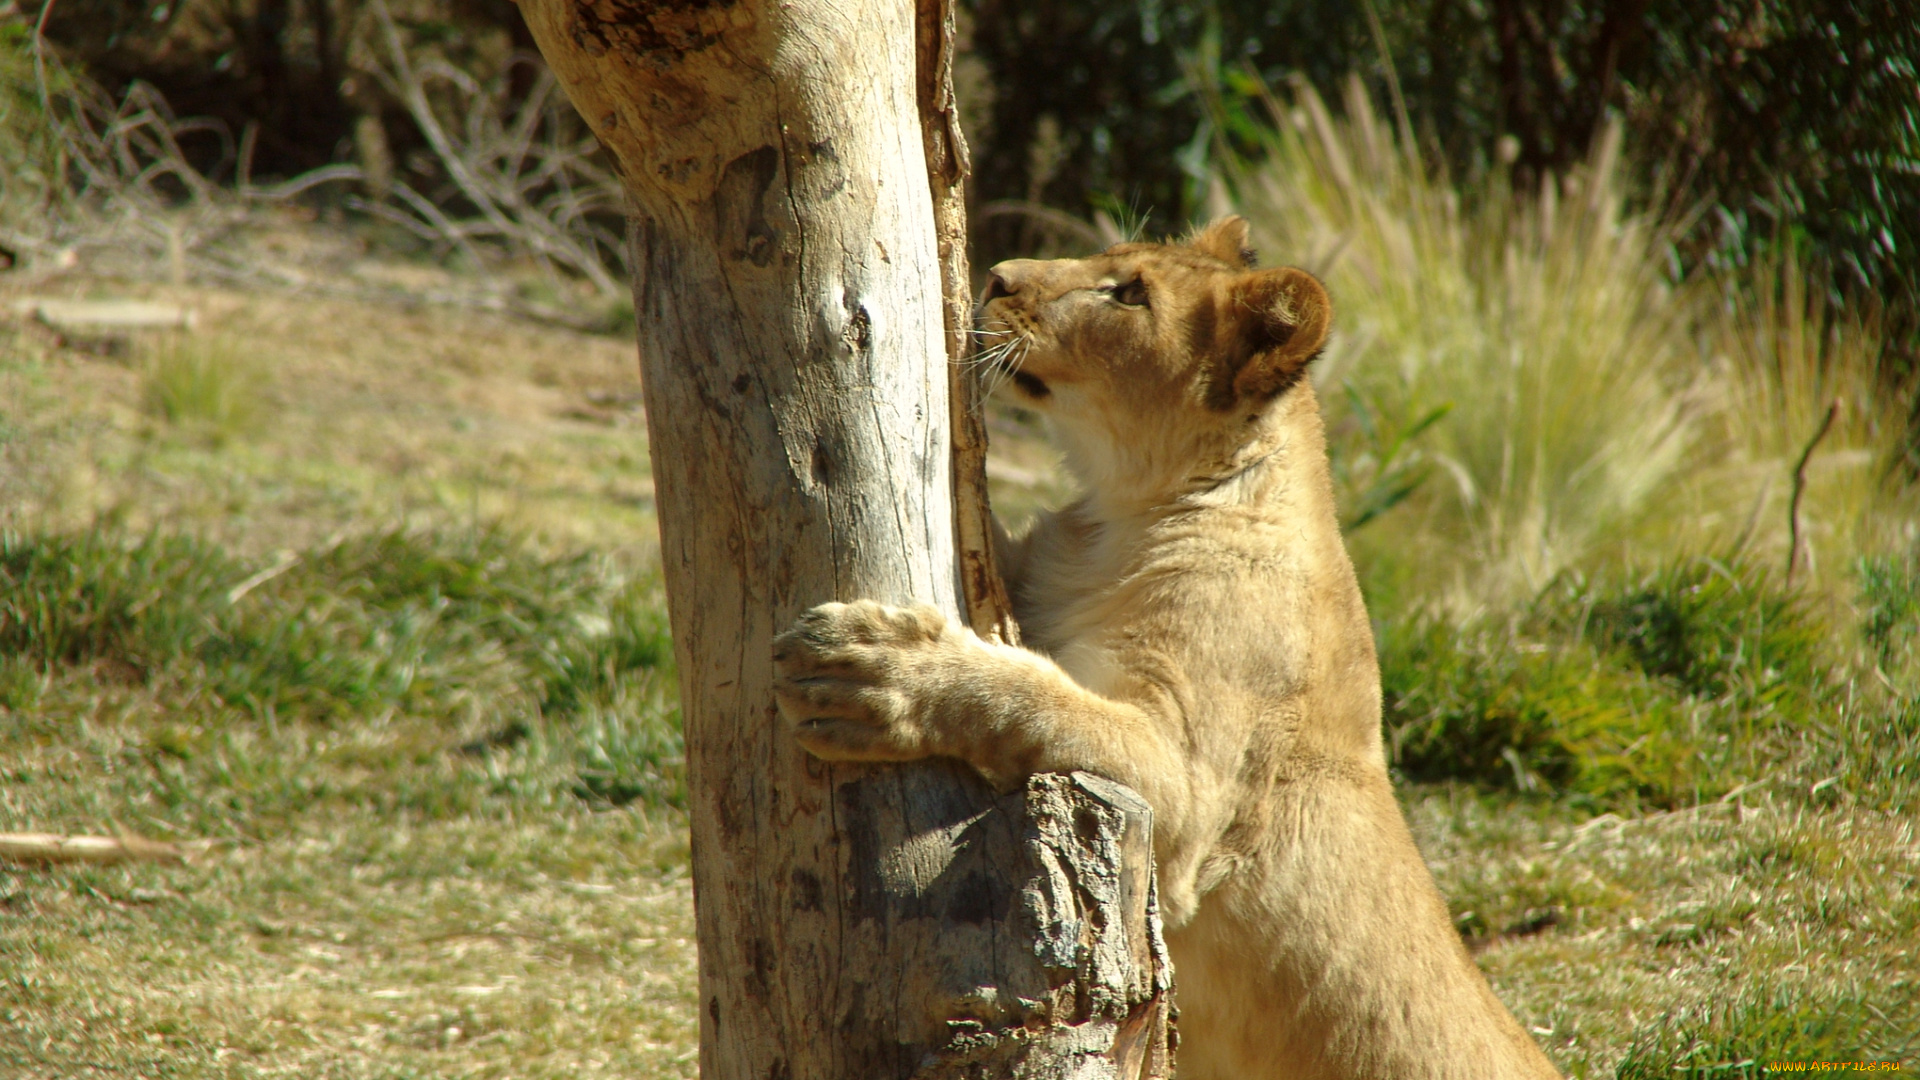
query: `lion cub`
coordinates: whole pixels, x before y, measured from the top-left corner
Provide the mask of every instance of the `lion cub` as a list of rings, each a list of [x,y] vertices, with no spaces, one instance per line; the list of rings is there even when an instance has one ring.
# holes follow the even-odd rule
[[[1085,496],[1005,545],[1004,571],[1029,648],[991,645],[927,607],[900,609],[869,602],[818,606],[775,643],[778,704],[805,748],[823,758],[892,762],[939,754],[963,759],[1000,784],[1046,770],[1087,770],[1131,785],[1152,805],[1161,891],[1180,1004],[1179,1076],[1192,1078],[1533,1078],[1558,1074],[1496,997],[1464,949],[1392,794],[1381,740],[1379,675],[1369,623],[1337,523],[1319,408],[1305,369],[1325,341],[1332,309],[1322,285],[1299,269],[1251,270],[1245,221],[1229,217],[1182,244],[1123,244],[1086,260],[1012,261],[994,267],[982,325],[1017,337],[1008,385],[1024,404],[1049,416]]]

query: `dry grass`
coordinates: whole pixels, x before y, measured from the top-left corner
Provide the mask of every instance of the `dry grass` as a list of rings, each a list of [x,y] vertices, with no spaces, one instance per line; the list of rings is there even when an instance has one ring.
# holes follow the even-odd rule
[[[548,544],[645,553],[655,543],[651,485],[639,420],[637,367],[630,342],[528,324],[505,316],[424,306],[410,309],[224,290],[133,285],[126,292],[188,304],[201,314],[197,341],[224,340],[260,378],[257,395],[273,421],[221,448],[155,430],[144,418],[142,372],[104,356],[60,347],[49,331],[23,320],[0,321],[0,394],[10,437],[0,447],[0,528],[68,528],[106,519],[137,532],[159,523],[189,524],[245,551],[301,547],[348,528],[495,522]],[[77,281],[40,286],[39,295],[83,294],[90,283]]]
[[[0,1075],[54,1078],[79,1074],[204,1076],[693,1075],[693,952],[684,824],[675,810],[642,804],[609,810],[590,782],[594,755],[621,747],[603,706],[520,732],[482,712],[440,716],[391,710],[341,719],[249,714],[212,697],[193,665],[144,669],[117,657],[55,665],[0,657],[0,828],[214,838],[214,849],[183,866],[0,869]],[[104,536],[186,532],[214,540],[249,569],[384,530],[507,530],[543,552],[598,550],[644,572],[656,541],[631,345],[474,313],[76,280],[61,289],[158,295],[197,307],[204,334],[156,346],[190,351],[210,340],[242,344],[271,420],[211,441],[153,420],[142,366],[62,346],[46,329],[20,320],[0,325],[0,527],[29,537],[89,528]],[[312,562],[310,556],[243,602],[253,607]]]
[[[1390,528],[1393,546],[1427,569],[1429,597],[1459,615],[1521,599],[1626,531],[1682,460],[1690,442],[1679,394],[1685,309],[1663,284],[1659,224],[1623,215],[1618,138],[1602,143],[1583,172],[1535,193],[1510,191],[1497,177],[1473,207],[1419,161],[1378,117],[1358,83],[1351,84],[1346,119],[1337,119],[1304,83],[1281,115],[1267,158],[1238,175],[1235,194],[1264,249],[1321,273],[1334,295],[1343,324],[1317,374],[1338,426],[1347,413],[1343,382],[1377,413],[1402,425],[1442,407],[1449,415],[1428,430],[1421,451],[1441,468]]]
[[[1920,840],[1911,818],[1808,805],[1802,792],[1760,793],[1672,813],[1625,819],[1608,814],[1577,823],[1452,787],[1416,793],[1408,809],[1423,849],[1495,985],[1561,1066],[1575,1076],[1602,1077],[1653,1064],[1652,1074],[1758,1076],[1766,1060],[1832,1057],[1913,1063],[1920,1059]],[[1714,1044],[1707,1017],[1733,1014],[1722,1044]],[[1524,927],[1551,920],[1544,932],[1524,933]],[[1815,1031],[1793,1027],[1810,1016]]]
[[[238,836],[187,866],[0,871],[0,1071],[23,1079],[107,1075],[365,1077],[434,1076],[693,1076],[694,956],[683,827],[671,817],[561,806],[505,808],[451,816],[395,810],[368,792],[291,818],[262,836]],[[153,742],[146,723],[88,723],[88,739],[63,732],[37,753],[5,739],[9,789],[0,799],[0,817],[58,824],[118,820],[157,829],[108,770],[142,766]],[[345,741],[372,758],[397,750],[390,741],[363,737]]]

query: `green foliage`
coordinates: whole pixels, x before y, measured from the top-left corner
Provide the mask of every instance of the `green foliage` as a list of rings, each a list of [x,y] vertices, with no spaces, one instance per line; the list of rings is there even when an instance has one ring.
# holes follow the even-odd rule
[[[1456,168],[1470,169],[1505,135],[1518,168],[1533,176],[1564,172],[1584,155],[1610,112],[1624,117],[1638,147],[1667,170],[1669,182],[1692,178],[1686,197],[1707,196],[1721,205],[1690,238],[1689,248],[1738,262],[1783,238],[1800,237],[1825,261],[1842,269],[1841,283],[1908,295],[1920,230],[1920,112],[1913,103],[1920,86],[1920,27],[1907,0],[1654,0],[1571,0],[1537,13],[1516,0],[1497,0],[1484,8],[1420,0],[1383,6],[1411,108],[1436,134]]]
[[[1744,779],[1727,769],[1720,749],[1734,734],[1751,741],[1755,727],[1797,722],[1823,702],[1827,681],[1829,632],[1796,597],[1757,569],[1705,558],[1680,561],[1631,582],[1595,582],[1569,574],[1508,623],[1457,628],[1436,619],[1386,631],[1381,646],[1387,723],[1398,768],[1415,779],[1463,778],[1500,787],[1558,792],[1594,805],[1640,798],[1663,806],[1728,790]]]
[[[1197,209],[1193,167],[1204,167],[1205,139],[1198,144],[1198,157],[1181,151],[1193,145],[1205,111],[1188,78],[1188,58],[1206,41],[1232,43],[1223,50],[1230,64],[1245,58],[1265,71],[1307,71],[1324,86],[1336,82],[1371,48],[1360,6],[1242,0],[1207,3],[1153,0],[1116,4],[1071,0],[971,0],[972,54],[985,64],[987,78],[975,95],[960,93],[975,151],[974,181],[983,200],[1032,200],[1079,213],[1095,207],[1103,196],[1146,213],[1154,232],[1176,229]],[[1029,254],[1016,220],[1000,219],[984,228],[981,243],[996,257]]]
[[[1391,634],[1381,644],[1386,721],[1396,766],[1414,780],[1466,779],[1497,788],[1576,795],[1589,804],[1638,799],[1667,803],[1690,788],[1693,748],[1686,704],[1660,684],[1581,641],[1534,641],[1510,630],[1457,630],[1437,620]]]
[[[1808,690],[1823,682],[1829,629],[1814,619],[1799,598],[1777,585],[1767,573],[1751,566],[1728,565],[1712,558],[1698,558],[1667,566],[1622,589],[1601,593],[1577,581],[1566,586],[1552,615],[1566,631],[1581,632],[1602,647],[1621,652],[1637,670],[1672,681],[1683,693],[1707,699],[1735,693],[1759,701],[1782,685]]]
[[[659,698],[671,679],[670,645],[657,588],[647,581],[622,579],[593,557],[541,560],[497,534],[439,535],[395,531],[361,536],[252,569],[192,536],[154,534],[132,541],[101,533],[0,537],[0,705],[28,709],[49,673],[74,668],[190,701],[203,696],[261,721],[327,724],[392,713],[493,730],[470,748],[478,754],[537,735],[541,755],[574,757],[582,793],[607,801],[679,799],[680,737]]]
[[[1794,987],[1772,976],[1729,987],[1725,993],[1643,1024],[1614,1073],[1616,1080],[1721,1080],[1747,1080],[1801,1070],[1768,1067],[1777,1064],[1816,1062],[1901,1062],[1920,1048],[1920,1016],[1913,1013],[1914,986],[1845,986],[1838,995],[1829,986],[1814,994]]]
[[[1351,71],[1365,73],[1376,99],[1398,91],[1424,141],[1455,175],[1482,177],[1499,161],[1513,165],[1527,188],[1573,169],[1589,152],[1611,115],[1624,118],[1632,143],[1665,172],[1666,194],[1717,203],[1721,212],[1700,216],[1682,251],[1736,264],[1780,241],[1803,242],[1822,263],[1837,268],[1839,286],[1877,288],[1907,314],[1902,336],[1912,343],[1920,271],[1920,25],[1907,0],[1563,0],[1543,6],[1512,0],[1467,5],[1443,0],[1380,0],[1378,36],[1369,29],[1366,6],[1219,0],[1146,0],[1116,5],[1077,0],[975,0],[973,42],[992,88],[991,108],[977,125],[980,194],[989,199],[1036,199],[1078,211],[1112,195],[1148,208],[1163,232],[1207,211],[1205,145],[1211,137],[1206,105],[1195,90],[1230,86],[1243,71],[1272,86],[1299,75],[1326,93]],[[995,233],[984,239],[996,252],[1019,238]]]
[[[1920,292],[1914,281],[1920,240],[1920,26],[1907,0],[1772,0],[1754,5],[1721,0],[1710,4],[1673,3],[1650,19],[1624,73],[1626,105],[1649,150],[1697,173],[1699,188],[1718,197],[1724,210],[1711,241],[1734,262],[1783,239],[1805,241],[1820,259],[1837,267],[1842,288],[1866,285],[1911,314]]]

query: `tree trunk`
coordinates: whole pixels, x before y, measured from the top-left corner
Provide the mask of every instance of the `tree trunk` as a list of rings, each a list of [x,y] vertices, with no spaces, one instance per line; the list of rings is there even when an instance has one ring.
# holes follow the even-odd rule
[[[771,695],[770,639],[809,606],[832,599],[930,602],[988,634],[1009,626],[982,533],[984,506],[967,506],[968,587],[962,589],[953,492],[978,503],[979,477],[952,474],[947,351],[965,344],[964,258],[956,195],[965,162],[945,72],[951,15],[935,0],[858,0],[840,5],[772,0],[522,0],[523,15],[576,106],[616,157],[632,201],[634,289],[661,538],[686,727],[701,996],[701,1075],[709,1080],[862,1080],[895,1077],[1166,1077],[1169,974],[1153,893],[1148,810],[1130,791],[1089,775],[1035,777],[1024,789],[999,797],[967,769],[945,761],[884,768],[832,766],[806,756],[784,731]]]

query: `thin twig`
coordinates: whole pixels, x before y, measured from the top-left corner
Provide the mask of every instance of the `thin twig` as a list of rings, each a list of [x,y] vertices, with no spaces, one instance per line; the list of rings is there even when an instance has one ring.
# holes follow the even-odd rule
[[[1791,585],[1797,567],[1801,544],[1800,506],[1805,484],[1805,470],[1815,450],[1831,429],[1841,405],[1840,400],[1836,397],[1829,406],[1818,429],[1807,443],[1796,464],[1792,476],[1792,487],[1789,512],[1790,546],[1786,570],[1786,584]]]
[[[286,572],[299,562],[299,556],[291,551],[283,551],[278,556],[275,563],[248,577],[231,588],[226,595],[227,603],[232,606],[254,589]]]
[[[36,20],[33,32],[33,49],[36,83],[43,116],[52,121],[51,98],[46,78],[44,58],[45,46],[44,31],[51,13],[55,6],[55,0],[44,0],[42,8]]]

